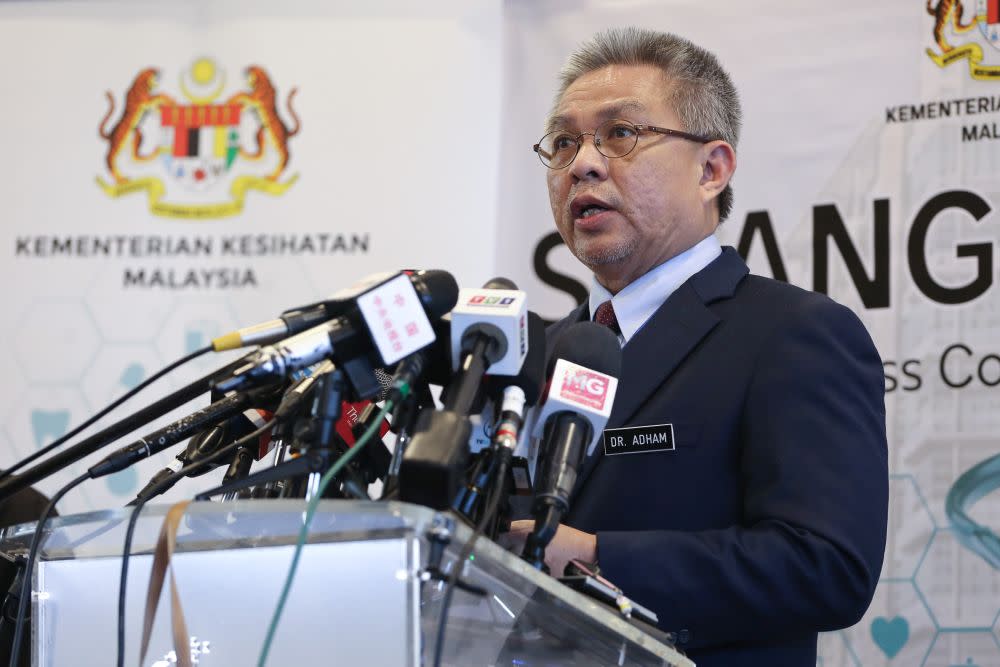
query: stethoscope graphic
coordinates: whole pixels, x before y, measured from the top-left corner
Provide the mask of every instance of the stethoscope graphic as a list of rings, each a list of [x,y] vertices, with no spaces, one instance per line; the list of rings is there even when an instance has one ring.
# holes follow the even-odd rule
[[[1000,569],[1000,537],[988,527],[977,523],[968,516],[967,511],[971,505],[1000,487],[1000,453],[975,465],[960,476],[953,484],[946,497],[945,508],[946,514],[957,538],[962,545],[980,556],[996,569]]]

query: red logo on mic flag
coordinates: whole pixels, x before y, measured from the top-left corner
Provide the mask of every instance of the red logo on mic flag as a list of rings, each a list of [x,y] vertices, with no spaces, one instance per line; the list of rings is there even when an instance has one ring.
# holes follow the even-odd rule
[[[579,404],[585,405],[597,410],[603,410],[607,396],[609,384],[607,377],[582,367],[574,367],[565,374],[560,394],[563,398]]]
[[[356,441],[352,429],[358,422],[362,413],[371,402],[366,400],[358,402],[342,402],[342,409],[341,416],[335,426],[337,432],[348,446],[352,447]],[[379,438],[384,437],[389,430],[389,425],[387,421],[383,420],[379,428]]]

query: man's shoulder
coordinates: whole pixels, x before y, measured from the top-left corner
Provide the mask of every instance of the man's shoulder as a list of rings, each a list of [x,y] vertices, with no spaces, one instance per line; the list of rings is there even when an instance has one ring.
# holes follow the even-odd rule
[[[821,311],[837,312],[843,314],[854,314],[852,310],[825,294],[809,290],[790,283],[751,273],[747,275],[734,296],[734,300],[756,305],[769,309],[785,313],[807,313]]]
[[[790,283],[757,274],[751,273],[746,276],[737,291],[737,295],[751,296],[761,300],[776,301],[789,301],[795,303],[837,303],[826,295],[806,289]]]
[[[835,341],[869,351],[877,350],[874,341],[864,322],[854,310],[826,295],[767,277],[749,274],[729,305],[722,305],[723,319],[729,320],[729,324],[741,330],[747,338],[756,338],[765,344],[774,344],[777,340],[802,338]]]

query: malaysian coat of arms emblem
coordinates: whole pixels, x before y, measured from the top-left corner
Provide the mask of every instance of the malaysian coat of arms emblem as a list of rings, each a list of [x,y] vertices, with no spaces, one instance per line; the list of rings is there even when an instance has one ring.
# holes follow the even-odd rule
[[[1000,80],[1000,65],[984,64],[986,57],[981,41],[1000,51],[1000,0],[976,0],[974,13],[966,17],[966,9],[961,0],[927,0],[926,10],[934,22],[932,33],[936,48],[927,48],[927,54],[935,64],[943,68],[960,61],[967,61],[971,77],[978,80]],[[949,39],[970,37],[980,39],[955,46]]]
[[[187,101],[179,102],[172,96],[159,90],[159,71],[153,68],[141,69],[128,89],[118,120],[107,128],[115,110],[115,97],[108,91],[109,108],[97,132],[107,143],[105,163],[110,179],[96,177],[97,184],[109,196],[114,198],[145,191],[151,213],[175,218],[210,219],[235,215],[243,211],[248,191],[257,191],[279,197],[297,181],[297,173],[282,180],[290,160],[289,142],[302,128],[292,104],[296,89],[290,90],[284,105],[295,126],[286,124],[278,110],[278,93],[265,69],[254,64],[244,69],[246,88],[222,99],[227,79],[211,59],[200,58],[180,78],[180,90]]]

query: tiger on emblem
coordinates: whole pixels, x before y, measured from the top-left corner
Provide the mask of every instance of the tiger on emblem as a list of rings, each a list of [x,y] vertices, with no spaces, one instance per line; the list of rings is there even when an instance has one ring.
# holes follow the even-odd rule
[[[291,88],[286,103],[289,114],[295,122],[294,129],[289,130],[278,115],[276,97],[276,91],[267,74],[260,66],[251,65],[245,70],[250,89],[248,93],[238,93],[229,99],[228,104],[245,104],[257,111],[261,124],[255,135],[256,149],[253,153],[240,148],[240,154],[249,159],[258,159],[262,157],[267,133],[269,134],[279,154],[279,164],[267,178],[275,182],[287,165],[289,158],[288,140],[299,132],[301,125],[298,117],[291,104],[298,88]]]
[[[928,13],[935,18],[933,33],[934,38],[943,53],[946,53],[954,48],[947,41],[944,36],[944,31],[950,19],[956,33],[964,33],[976,26],[975,17],[968,23],[963,25],[961,21],[964,10],[961,0],[938,0],[937,5],[933,7],[933,0],[927,0],[926,8]]]
[[[130,135],[132,139],[132,158],[137,161],[148,161],[156,157],[157,151],[145,156],[139,152],[142,141],[142,133],[139,126],[145,114],[164,104],[173,105],[175,101],[168,95],[153,92],[157,85],[158,70],[148,67],[138,74],[126,94],[122,116],[109,132],[105,128],[115,109],[114,97],[110,91],[106,92],[110,108],[99,126],[99,136],[109,142],[106,158],[106,165],[118,184],[129,181],[117,168],[117,159]]]

